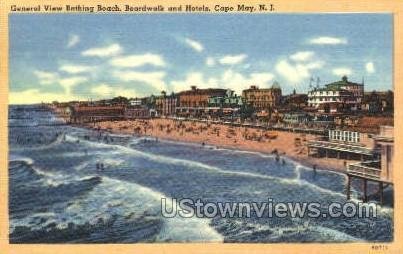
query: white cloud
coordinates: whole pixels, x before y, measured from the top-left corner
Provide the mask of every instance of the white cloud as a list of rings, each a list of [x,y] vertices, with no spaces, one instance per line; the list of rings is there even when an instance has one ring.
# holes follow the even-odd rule
[[[189,38],[185,38],[185,43],[190,47],[196,51],[198,52],[202,52],[204,49],[203,45],[199,42],[191,39]]]
[[[290,56],[290,60],[291,59],[295,61],[306,61],[312,59],[313,55],[314,57],[314,52],[310,51],[300,51]]]
[[[237,55],[227,55],[219,59],[220,64],[225,65],[234,65],[242,63],[247,57],[247,55],[245,54],[241,54]]]
[[[57,84],[61,85],[65,90],[66,93],[69,94],[71,93],[71,88],[79,84],[87,81],[88,80],[86,77],[82,76],[72,76],[67,78],[63,78],[57,73],[43,71],[39,71],[37,70],[33,72],[37,77],[39,79],[39,83],[44,85]]]
[[[150,85],[156,89],[158,91],[167,90],[166,85],[163,79],[165,77],[166,73],[161,71],[155,72],[148,72],[128,71],[114,71],[113,74],[114,77],[121,80],[122,81],[127,82],[132,81],[137,82],[141,82]]]
[[[59,79],[59,84],[64,88],[67,95],[71,94],[71,89],[75,86],[81,83],[83,83],[87,81],[88,80],[86,77],[80,76],[76,76],[72,77]]]
[[[90,90],[92,94],[94,94],[99,98],[110,98],[119,96],[123,96],[127,98],[131,98],[140,96],[136,93],[135,89],[130,89],[119,87],[113,87],[108,84],[102,83],[97,85]]]
[[[349,68],[343,67],[339,67],[341,68],[334,68],[332,71],[333,74],[337,76],[351,75],[352,74],[352,70]]]
[[[123,50],[119,44],[111,44],[111,45],[104,47],[95,48],[91,48],[82,52],[81,54],[84,56],[106,57],[108,57],[119,55]]]
[[[67,48],[71,48],[73,47],[80,42],[80,37],[78,35],[74,34],[70,35],[67,45]]]
[[[135,98],[139,96],[139,94],[133,89],[117,88],[115,90],[115,96],[122,96],[128,98]]]
[[[345,38],[332,37],[324,36],[320,36],[322,37],[318,37],[310,39],[309,42],[310,44],[325,45],[330,45],[343,44],[347,44],[347,39]]]
[[[206,65],[211,67],[212,66],[216,65],[215,64],[215,59],[212,57],[207,57],[206,60]]]
[[[80,100],[84,100],[84,98],[82,98],[78,95],[74,95],[62,93],[43,92],[38,90],[39,89],[29,89],[24,91],[16,92],[10,92],[9,95],[9,103],[12,104],[31,104],[45,102],[59,101],[60,102],[65,101]]]
[[[162,56],[154,54],[146,53],[148,54],[138,55],[131,55],[127,56],[117,57],[111,60],[110,59],[110,64],[114,66],[121,67],[137,67],[145,65],[150,65],[162,67],[166,65],[166,64]]]
[[[313,70],[322,68],[324,66],[324,62],[322,61],[316,60],[311,62],[301,63],[291,64],[287,59],[283,59],[278,62],[275,67],[276,71],[281,75],[288,81],[295,84],[301,82],[305,79],[310,77],[311,75],[311,71]]]
[[[267,86],[268,82],[270,82],[274,79],[274,75],[271,73],[253,73],[249,76],[251,77],[251,82],[256,84],[259,85]]]
[[[365,66],[367,73],[371,74],[375,72],[375,67],[373,63],[374,62],[367,62]]]
[[[40,84],[44,85],[48,85],[57,83],[58,81],[59,75],[57,74],[58,73],[35,70],[33,73],[38,79]]]
[[[108,97],[114,94],[115,93],[114,89],[110,86],[106,84],[100,84],[96,86],[91,88],[90,92],[99,96],[106,97]]]
[[[194,85],[198,87],[199,88],[206,88],[206,85],[204,80],[203,79],[203,74],[199,72],[192,72],[187,74],[185,79],[183,80],[177,80],[171,81],[171,83],[170,84],[173,89],[173,91],[177,92],[190,89],[190,86]]]
[[[67,64],[59,67],[59,70],[62,71],[72,74],[75,74],[89,72],[94,70],[96,68],[94,67],[83,65],[77,65]]]

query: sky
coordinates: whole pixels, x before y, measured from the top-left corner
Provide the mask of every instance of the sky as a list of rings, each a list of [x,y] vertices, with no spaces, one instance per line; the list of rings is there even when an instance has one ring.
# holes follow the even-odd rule
[[[93,100],[123,96],[130,98],[161,94],[162,89],[168,93],[189,89],[193,85],[202,88],[216,87],[233,89],[238,94],[253,84],[263,88],[270,87],[276,80],[280,85],[284,94],[291,93],[295,88],[297,92],[308,92],[312,76],[321,86],[339,80],[346,74],[350,81],[361,83],[364,79],[365,91],[393,89],[392,75],[393,19],[391,14],[258,14],[253,15],[237,14],[216,15],[198,14],[156,14],[124,15],[64,14],[52,15],[12,14],[9,20],[9,88],[9,104],[26,104],[42,102],[78,100]]]

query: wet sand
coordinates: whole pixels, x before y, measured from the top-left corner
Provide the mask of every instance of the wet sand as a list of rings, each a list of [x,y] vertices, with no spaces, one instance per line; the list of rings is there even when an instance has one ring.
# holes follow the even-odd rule
[[[308,157],[307,151],[307,145],[308,141],[320,138],[316,135],[279,131],[267,131],[249,127],[232,127],[227,125],[174,120],[170,119],[148,119],[146,120],[106,121],[83,125],[86,127],[118,134],[127,134],[141,136],[149,136],[166,140],[197,143],[201,145],[210,145],[223,148],[261,152],[267,154],[278,153],[280,157],[285,156],[300,163],[305,166],[310,167],[316,165],[318,169],[346,172],[345,163],[353,162],[332,158],[318,158]]]

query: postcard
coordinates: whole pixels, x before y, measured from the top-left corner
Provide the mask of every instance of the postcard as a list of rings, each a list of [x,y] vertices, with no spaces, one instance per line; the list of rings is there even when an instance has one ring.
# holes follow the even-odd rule
[[[398,71],[402,62],[401,5],[385,1],[370,6],[369,1],[334,1],[325,6],[318,1],[290,5],[285,1],[261,2],[173,2],[151,1],[144,2],[9,1],[2,4],[1,29],[2,124],[0,240],[5,253],[74,253],[81,251],[100,253],[170,253],[183,252],[212,253],[292,253],[306,251],[325,253],[401,253],[401,192],[399,162],[399,87],[402,78]]]

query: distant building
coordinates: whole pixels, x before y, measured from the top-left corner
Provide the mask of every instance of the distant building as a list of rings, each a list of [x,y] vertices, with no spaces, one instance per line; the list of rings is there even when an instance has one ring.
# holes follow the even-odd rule
[[[281,100],[281,88],[277,82],[274,82],[271,88],[267,88],[261,89],[256,86],[251,86],[249,89],[243,90],[242,95],[246,104],[253,107],[257,111],[266,111],[275,107],[280,104]]]
[[[143,106],[128,106],[130,107],[126,107],[124,111],[124,118],[127,119],[145,119],[150,118],[150,111],[147,107]]]
[[[333,127],[335,124],[335,117],[331,115],[325,114],[313,114],[313,115],[310,119],[309,125],[313,127],[328,128],[333,128]]]
[[[94,122],[98,121],[119,120],[124,118],[124,106],[72,106],[71,109],[71,122],[74,123]]]
[[[129,103],[130,106],[141,106],[143,103],[142,99],[134,98],[136,99],[130,99],[128,103]]]
[[[361,107],[363,111],[365,111],[371,114],[376,114],[386,112],[392,112],[394,108],[394,93],[391,91],[382,92],[376,91],[371,91],[373,92],[368,92],[364,93],[364,97],[363,98]]]
[[[320,113],[327,113],[334,114],[343,112],[348,111],[346,105],[341,102],[329,102],[327,103],[322,103],[317,107],[317,111]]]
[[[242,106],[243,105],[243,101],[241,96],[236,95],[234,91],[232,90],[227,90],[225,95],[223,96],[213,96],[208,99],[208,107],[212,107],[229,108],[238,108]]]
[[[158,115],[166,116],[170,116],[175,114],[176,110],[176,108],[178,105],[179,100],[177,95],[173,93],[170,95],[166,95],[166,91],[162,91],[162,95],[155,98],[155,111],[156,109]]]
[[[225,96],[213,96],[208,99],[208,106],[205,110],[205,113],[211,118],[219,118],[224,119],[222,118],[232,119],[235,117],[239,117],[241,107],[243,106],[243,100],[241,96],[236,95],[233,90],[227,89]]]
[[[311,119],[311,117],[306,113],[285,113],[283,117],[282,121],[287,124],[294,125],[304,124],[308,123]]]
[[[309,106],[319,108],[320,105],[325,104],[331,104],[333,108],[339,108],[338,106],[336,107],[333,105],[340,104],[344,105],[343,109],[350,110],[354,111],[359,109],[361,105],[362,100],[364,93],[364,84],[355,83],[348,81],[347,76],[343,76],[341,80],[339,81],[328,84],[323,88],[316,88],[308,92],[308,102]]]
[[[182,116],[199,116],[204,114],[206,106],[208,108],[208,101],[210,97],[215,97],[219,96],[224,97],[227,91],[226,89],[215,89],[211,88],[207,89],[199,89],[195,86],[192,86],[190,90],[180,92],[177,94],[179,99],[179,107],[176,107],[176,114]]]
[[[293,93],[289,95],[283,96],[282,101],[282,105],[284,108],[288,108],[290,110],[299,110],[305,108],[307,105],[308,107],[308,95],[306,94],[297,94],[295,88],[293,92]]]

